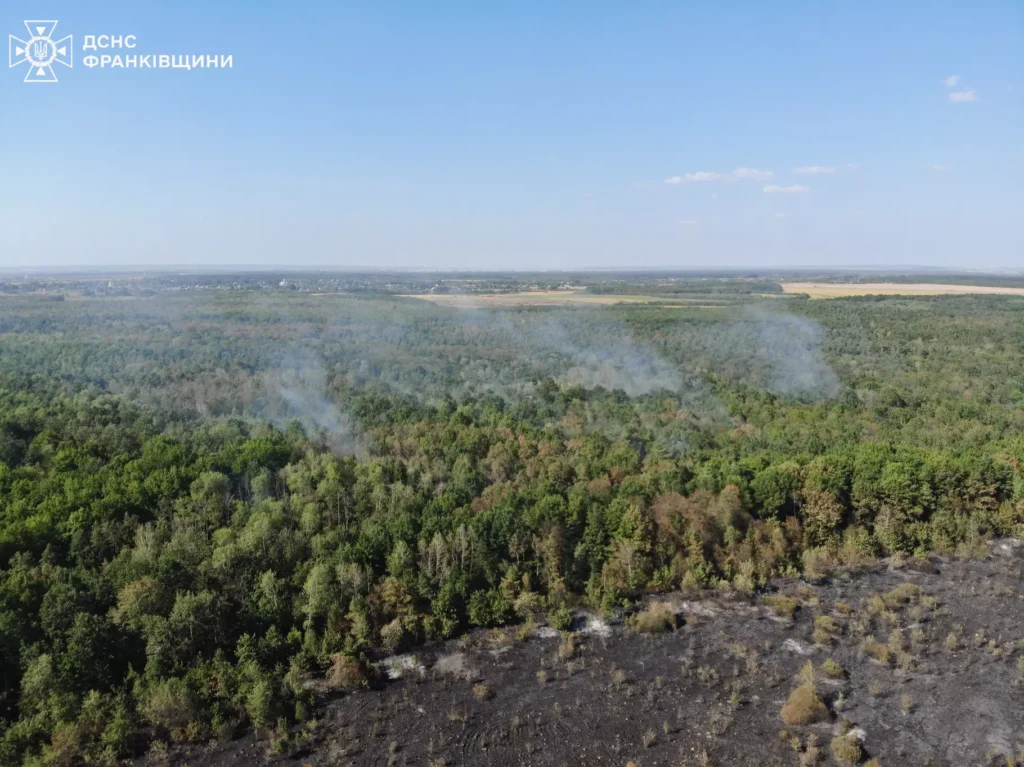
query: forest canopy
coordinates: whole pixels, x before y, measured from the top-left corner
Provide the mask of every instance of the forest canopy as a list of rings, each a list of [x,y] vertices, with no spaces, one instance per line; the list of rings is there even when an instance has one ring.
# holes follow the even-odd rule
[[[576,607],[611,612],[628,609],[649,591],[715,589],[752,593],[780,574],[816,577],[890,553],[972,553],[986,537],[1024,533],[1023,299],[1010,296],[869,297],[816,301],[781,296],[770,281],[714,279],[703,306],[697,288],[648,284],[621,274],[593,293],[699,296],[693,305],[626,304],[456,309],[380,292],[319,295],[282,289],[199,293],[160,292],[127,298],[75,295],[59,302],[28,294],[0,297],[0,764],[110,763],[160,743],[226,738],[248,726],[263,734],[310,717],[322,695],[371,684],[374,659],[479,627],[545,619],[559,626]]]

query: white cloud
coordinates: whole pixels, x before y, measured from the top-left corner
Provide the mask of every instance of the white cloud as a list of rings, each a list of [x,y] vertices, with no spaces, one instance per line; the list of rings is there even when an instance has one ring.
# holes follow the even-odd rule
[[[700,224],[699,220],[691,219],[687,219],[680,222],[683,228],[687,230],[691,230],[699,228]]]
[[[732,174],[736,178],[752,180],[761,182],[769,180],[774,177],[774,172],[744,167],[739,167],[734,170]]]
[[[769,194],[788,194],[805,193],[809,191],[809,187],[801,185],[791,185],[787,186],[771,185],[767,185],[763,187],[763,192]]]
[[[950,88],[954,87],[958,84],[960,77],[955,74],[950,76],[943,81],[946,86]]]
[[[818,166],[806,166],[793,168],[791,172],[798,174],[808,174],[812,175],[827,174],[832,174],[836,172],[836,167],[827,166]]]
[[[949,169],[948,165],[932,163],[925,166],[930,170],[938,172],[943,172]]]
[[[966,89],[949,93],[949,102],[959,103],[972,102],[977,100],[976,91],[972,88],[966,88]]]
[[[774,177],[774,172],[743,167],[739,167],[730,173],[725,173],[701,171],[674,176],[664,179],[666,184],[678,184],[698,182],[721,181],[740,179],[759,181],[764,182]]]
[[[774,218],[777,219],[785,219],[789,217],[789,213],[780,212],[778,212],[774,214]]]
[[[729,175],[719,173],[700,171],[698,172],[688,173],[681,176],[673,176],[664,181],[668,184],[677,184],[695,182],[701,182],[723,180],[727,179]]]
[[[849,162],[846,167],[850,170],[855,172],[860,170],[861,166],[857,163]]]

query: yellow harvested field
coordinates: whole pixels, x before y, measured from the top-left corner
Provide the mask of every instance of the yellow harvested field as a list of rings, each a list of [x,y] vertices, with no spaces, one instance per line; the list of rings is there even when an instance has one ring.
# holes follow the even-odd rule
[[[952,295],[975,294],[999,294],[1024,295],[1024,288],[940,284],[926,283],[903,284],[895,283],[789,283],[783,282],[781,285],[785,293],[804,293],[815,299],[870,295]]]
[[[603,304],[659,302],[682,306],[683,302],[668,300],[654,296],[636,295],[597,295],[578,291],[563,290],[559,291],[539,291],[512,293],[486,294],[411,294],[402,297],[426,300],[442,305],[462,308],[514,306],[521,305]]]

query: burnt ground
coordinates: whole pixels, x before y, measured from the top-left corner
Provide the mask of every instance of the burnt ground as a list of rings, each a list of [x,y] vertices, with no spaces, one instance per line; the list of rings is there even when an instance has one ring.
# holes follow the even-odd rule
[[[570,644],[550,628],[489,630],[389,660],[392,678],[375,688],[324,702],[313,720],[299,727],[274,749],[252,736],[210,746],[174,746],[169,753],[142,760],[145,764],[204,765],[251,764],[304,765],[537,765],[605,765],[651,767],[658,765],[836,765],[830,744],[837,735],[862,746],[862,764],[875,757],[880,765],[1024,765],[1024,546],[1013,540],[997,542],[982,561],[945,558],[887,563],[815,583],[794,580],[775,583],[777,596],[669,595],[657,598],[678,614],[678,629],[643,635],[619,621],[610,626],[580,612]],[[786,726],[779,714],[809,660],[817,671],[815,687],[828,708],[828,720],[803,726]],[[841,678],[829,679],[821,664],[830,657],[842,667]]]

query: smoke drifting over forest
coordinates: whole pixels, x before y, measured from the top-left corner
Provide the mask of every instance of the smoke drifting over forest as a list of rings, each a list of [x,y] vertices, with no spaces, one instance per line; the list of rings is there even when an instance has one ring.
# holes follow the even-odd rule
[[[83,375],[116,393],[160,407],[194,412],[204,418],[239,416],[265,420],[283,429],[296,420],[341,453],[359,452],[364,443],[351,400],[361,390],[402,396],[424,408],[449,397],[459,401],[484,395],[497,396],[513,407],[533,399],[537,382],[552,379],[565,390],[581,389],[599,397],[618,391],[633,399],[642,423],[650,423],[656,406],[644,402],[664,392],[680,414],[666,443],[681,446],[689,440],[682,432],[697,425],[728,426],[736,423],[714,393],[716,381],[727,380],[783,397],[812,402],[837,396],[841,382],[824,355],[825,330],[811,318],[768,302],[746,299],[744,305],[709,309],[698,313],[625,306],[475,306],[455,308],[407,298],[361,298],[286,293],[160,295],[137,302],[71,301],[62,306],[61,321],[78,328],[77,345],[51,341],[65,375]],[[584,427],[614,437],[628,431],[621,414],[611,420],[598,414],[603,408],[580,405]],[[11,322],[20,331],[52,327],[55,320],[40,307],[38,320],[31,311]],[[36,359],[42,351],[29,345],[19,352],[22,335],[7,343],[12,361]],[[224,335],[211,344],[210,323],[224,327]],[[111,336],[129,339],[114,346],[104,340]],[[164,355],[163,364],[154,365],[155,353]]]
[[[833,398],[839,394],[841,386],[838,376],[825,359],[823,351],[824,334],[820,326],[808,319],[789,314],[770,313],[762,309],[755,309],[750,311],[756,321],[756,348],[758,355],[767,359],[773,373],[768,390],[773,393],[808,398]]]
[[[509,311],[474,308],[466,310],[457,310],[459,318],[485,338],[488,344],[509,346],[520,351],[524,360],[540,368],[532,375],[550,375],[566,385],[624,391],[632,397],[660,390],[679,392],[683,383],[680,371],[661,357],[653,348],[635,340],[626,327],[609,312],[599,309],[573,309],[538,312]]]
[[[734,422],[705,379],[708,373],[780,396],[810,401],[837,396],[842,385],[823,354],[824,330],[810,319],[764,306],[751,306],[711,322],[682,322],[652,331],[627,326],[620,311],[606,307],[498,309],[478,306],[457,309],[406,302],[394,303],[385,314],[365,312],[365,303],[345,304],[319,314],[293,316],[266,298],[259,311],[275,319],[278,351],[262,374],[261,396],[246,395],[252,413],[283,429],[296,420],[342,455],[359,451],[363,445],[356,423],[329,384],[328,369],[348,389],[380,386],[425,405],[443,397],[463,398],[491,393],[513,404],[531,396],[537,381],[552,377],[561,387],[622,392],[633,399],[664,392],[698,423],[726,425]],[[586,417],[586,429],[621,436],[625,428],[620,420]],[[689,440],[681,432],[663,441],[675,453],[685,449]]]
[[[327,375],[319,359],[313,353],[287,355],[281,362],[279,366],[267,372],[264,378],[268,395],[265,418],[279,428],[286,429],[291,422],[298,421],[307,432],[321,437],[338,454],[349,454],[357,452],[360,446],[356,436],[353,421],[332,402],[328,390]]]
[[[825,332],[810,319],[758,306],[747,309],[739,320],[708,326],[705,338],[699,340],[711,369],[773,394],[811,400],[838,396],[841,388],[839,378],[825,359],[822,347]]]

